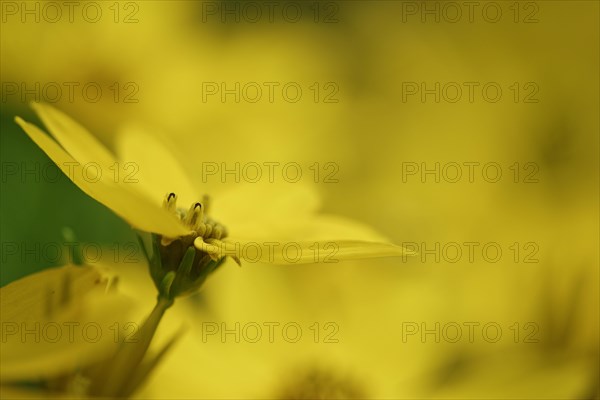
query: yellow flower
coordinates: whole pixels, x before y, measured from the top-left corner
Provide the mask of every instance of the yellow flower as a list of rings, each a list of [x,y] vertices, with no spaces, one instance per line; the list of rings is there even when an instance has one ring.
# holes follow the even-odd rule
[[[317,214],[318,198],[310,187],[297,184],[289,184],[285,186],[244,184],[211,199],[209,206],[207,196],[200,198],[177,159],[153,138],[136,129],[125,130],[119,137],[118,147],[122,156],[117,158],[83,127],[61,112],[47,105],[33,104],[34,108],[53,136],[55,141],[34,125],[16,116],[16,121],[30,137],[58,166],[84,192],[109,208],[139,230],[154,234],[141,236],[154,280],[161,293],[170,298],[192,291],[229,256],[239,264],[241,259],[251,262],[264,262],[278,264],[328,262],[350,259],[406,255],[407,251],[401,247],[381,241],[363,240],[367,238],[381,239],[372,230],[352,221],[337,217]],[[121,169],[129,169],[141,178],[123,176]],[[187,211],[176,206],[179,199],[191,205]],[[220,143],[211,144],[207,136],[206,151]],[[230,229],[225,228],[213,215],[226,222]]]
[[[597,281],[597,268],[590,264],[572,267],[568,272],[546,263],[542,279],[535,273],[512,270],[493,282],[496,288],[510,281],[512,291],[508,293],[499,292],[501,300],[482,300],[486,314],[492,315],[498,312],[494,308],[506,308],[513,320],[534,321],[514,324],[503,333],[511,339],[503,343],[474,343],[469,346],[462,346],[458,351],[441,353],[437,360],[438,366],[432,369],[429,377],[430,387],[426,397],[443,399],[454,398],[473,399],[492,398],[513,399],[536,398],[542,399],[598,398],[598,347],[597,326],[590,322],[597,313],[597,290],[595,294],[592,282]],[[529,291],[514,297],[515,277],[519,278],[518,282]],[[492,289],[479,279],[467,278],[467,282],[476,282],[490,293]],[[519,308],[513,307],[511,303],[518,304]]]
[[[0,289],[0,319],[2,327],[2,339],[0,345],[0,381],[3,396],[11,397],[20,394],[30,398],[53,392],[51,398],[61,393],[83,394],[88,391],[94,366],[110,358],[117,349],[124,329],[128,323],[127,318],[132,306],[131,299],[116,292],[104,269],[99,267],[66,265],[62,267],[47,269],[11,283]]]
[[[138,314],[140,302],[133,303],[130,297],[117,290],[117,278],[110,279],[108,266],[102,265],[69,265],[45,270],[11,283],[0,289],[0,303],[2,334],[0,361],[0,393],[3,398],[70,398],[77,396],[127,397],[139,389],[181,336],[182,328],[173,333],[150,353],[149,348],[164,313],[172,302],[162,298],[142,324],[130,319],[134,311]]]

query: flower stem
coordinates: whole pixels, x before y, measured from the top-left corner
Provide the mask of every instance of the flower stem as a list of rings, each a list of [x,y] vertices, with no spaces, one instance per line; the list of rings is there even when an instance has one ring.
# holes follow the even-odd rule
[[[107,363],[103,372],[95,381],[91,389],[92,394],[100,396],[124,396],[131,376],[136,370],[143,360],[145,356],[160,322],[166,310],[173,305],[174,300],[161,296],[159,296],[156,304],[150,315],[132,338],[122,342],[114,357]]]

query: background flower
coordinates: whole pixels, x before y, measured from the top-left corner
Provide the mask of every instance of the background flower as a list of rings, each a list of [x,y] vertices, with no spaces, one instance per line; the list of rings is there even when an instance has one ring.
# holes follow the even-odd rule
[[[275,23],[221,22],[220,15],[207,16],[201,2],[139,2],[138,24],[34,23],[11,17],[2,26],[2,82],[97,81],[105,85],[132,82],[139,84],[138,103],[66,101],[56,103],[77,120],[86,121],[111,149],[120,141],[110,128],[129,118],[169,142],[178,143],[181,161],[204,191],[213,192],[235,184],[229,179],[202,179],[208,163],[299,162],[310,179],[314,162],[338,164],[337,183],[318,183],[324,212],[335,212],[370,225],[394,242],[441,250],[412,259],[300,269],[229,268],[221,270],[208,281],[202,295],[179,309],[195,326],[162,365],[144,393],[149,397],[232,397],[234,378],[247,397],[280,396],[285,390],[272,373],[316,369],[349,379],[369,397],[516,397],[597,397],[596,369],[598,353],[598,3],[521,2],[516,22],[512,3],[499,3],[503,18],[497,23],[486,22],[479,7],[469,24],[465,7],[458,23],[403,14],[403,2],[339,2],[338,23],[315,23],[311,17],[294,24],[279,18]],[[127,226],[66,183],[8,174],[2,188],[2,239],[12,243],[49,243],[58,241],[61,226],[72,226],[82,239],[112,246],[133,241]],[[249,322],[254,321],[338,322],[340,343],[329,346],[202,342],[201,322]],[[217,94],[203,103],[202,82],[294,82],[305,84],[334,82],[339,86],[338,103],[221,101]],[[498,103],[462,98],[460,102],[402,100],[403,82],[499,82],[504,96]],[[505,332],[498,343],[460,341],[436,343],[429,334],[423,344],[418,333],[402,341],[402,323],[459,324],[470,321],[499,324]],[[455,162],[500,163],[504,178],[496,184],[485,181],[478,168],[475,182],[468,182],[466,167],[460,182],[434,181],[432,174],[424,184],[419,173],[402,180],[405,163],[426,163],[428,168]],[[14,114],[26,115],[26,104],[15,94],[2,103],[2,162],[48,161],[12,124]],[[31,256],[5,250],[2,271],[2,285],[39,267]],[[471,263],[464,242],[497,243],[504,252],[500,262],[488,262],[479,250]],[[537,323],[539,343],[513,343],[513,323]],[[464,253],[455,263],[442,247],[456,242]],[[537,84],[536,103],[523,103],[528,81]],[[536,183],[524,183],[527,162],[537,166]],[[283,379],[291,385],[309,374],[301,374]],[[197,368],[202,368],[210,379],[198,380]],[[519,82],[518,102],[509,86]],[[178,383],[165,389],[161,376]],[[218,145],[206,145],[206,135],[216,138]],[[522,22],[531,14],[536,22]],[[514,162],[520,174],[515,182]]]
[[[116,292],[115,283],[109,276],[110,270],[96,266],[81,266],[68,265],[58,268],[51,268],[16,281],[2,288],[0,294],[3,335],[1,344],[2,348],[0,381],[7,395],[23,392],[23,397],[69,394],[83,394],[89,382],[89,369],[109,358],[117,349],[121,335],[126,334],[125,327],[134,323],[127,319],[134,305],[131,299]]]

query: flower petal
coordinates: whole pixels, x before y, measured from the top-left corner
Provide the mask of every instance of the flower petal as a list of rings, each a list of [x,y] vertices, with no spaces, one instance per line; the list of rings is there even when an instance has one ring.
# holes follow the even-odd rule
[[[116,161],[112,154],[89,132],[81,125],[62,112],[46,104],[40,103],[32,103],[31,105],[43,122],[47,127],[52,135],[71,156],[82,164],[91,163],[100,163],[104,168],[113,165]]]
[[[14,282],[0,289],[1,322],[3,329],[3,339],[0,345],[0,382],[12,382],[49,378],[75,371],[107,357],[116,349],[115,326],[123,326],[132,304],[131,299],[113,292],[105,293],[106,280],[97,268],[89,266],[67,266],[43,271]]]
[[[125,326],[128,321],[126,313],[131,304],[122,296],[113,294],[101,295],[97,294],[79,302],[50,320],[32,321],[26,324],[19,324],[13,321],[3,321],[3,328],[11,327],[11,334],[0,345],[2,350],[0,356],[0,382],[10,381],[33,380],[58,376],[64,373],[72,372],[106,358],[116,349],[117,344],[115,328]]]
[[[124,165],[131,162],[136,163],[136,178],[140,183],[136,186],[150,197],[160,203],[165,195],[172,192],[177,194],[179,207],[187,208],[191,204],[201,199],[199,188],[195,188],[181,164],[173,153],[167,149],[167,144],[160,141],[156,135],[152,135],[138,126],[128,125],[120,129],[116,139],[116,149],[120,162]]]
[[[336,263],[342,260],[362,259],[369,258],[409,256],[416,254],[400,246],[386,243],[344,240],[340,241],[290,242],[279,242],[275,241],[269,242],[237,241],[227,240],[222,248],[223,255],[234,255],[250,263],[258,262],[283,265],[298,264],[329,263]]]
[[[140,230],[157,233],[170,237],[175,237],[188,234],[188,230],[180,222],[177,218],[141,194],[123,184],[119,185],[111,181],[112,174],[104,169],[100,169],[100,179],[93,182],[86,178],[81,170],[75,167],[80,164],[66,152],[53,140],[36,126],[16,117],[15,120],[29,136],[82,191],[107,207],[132,225]]]
[[[105,271],[89,266],[79,267],[68,265],[67,266],[47,269],[12,282],[0,289],[0,317],[1,321],[18,319],[24,321],[38,320],[44,317],[48,311],[48,293],[46,289],[50,288],[55,291],[51,294],[56,300],[67,277],[70,281],[72,289],[71,297],[80,297],[96,287],[105,288],[109,281]]]
[[[270,240],[287,241],[299,240],[308,241],[349,240],[375,242],[385,242],[389,240],[369,226],[345,217],[325,214],[314,214],[298,218],[294,218],[264,221],[249,221],[245,224],[235,223],[231,224],[227,223],[227,227],[237,239],[244,239],[258,241],[266,241]]]
[[[238,185],[231,189],[214,196],[210,213],[214,215],[216,219],[223,222],[233,233],[236,229],[233,223],[245,224],[256,221],[258,223],[293,218],[302,218],[308,216],[319,208],[320,200],[317,192],[312,186],[299,183],[295,184],[254,184],[248,183]]]

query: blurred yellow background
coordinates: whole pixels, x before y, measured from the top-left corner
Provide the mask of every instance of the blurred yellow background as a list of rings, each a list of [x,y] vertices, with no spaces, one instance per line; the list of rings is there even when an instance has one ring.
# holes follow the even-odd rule
[[[168,1],[73,2],[73,10],[61,2],[2,2],[1,67],[2,95],[2,285],[51,263],[6,254],[5,243],[57,241],[63,226],[74,226],[82,239],[106,244],[132,239],[126,226],[65,181],[59,185],[21,173],[22,162],[45,162],[45,157],[12,122],[15,115],[31,118],[30,101],[46,101],[65,111],[114,149],[120,128],[135,123],[160,137],[177,155],[202,193],[215,193],[236,183],[231,174],[221,178],[222,169],[269,163],[300,165],[303,183],[314,184],[322,197],[322,210],[367,223],[392,241],[420,252],[414,257],[323,265],[281,267],[254,265],[239,269],[229,264],[208,281],[201,295],[177,304],[179,314],[193,326],[157,371],[140,396],[146,398],[345,398],[598,398],[598,360],[599,4],[593,1],[444,2],[396,1],[300,2]],[[223,323],[235,330],[235,324],[260,324],[264,337],[256,343],[205,332]],[[274,343],[266,339],[265,322],[296,323],[302,328],[302,340],[293,343],[276,330]],[[315,330],[325,336],[330,328],[337,343],[314,339]],[[278,166],[275,185],[291,184]],[[139,291],[154,301],[150,281]],[[141,274],[130,265],[125,276]],[[454,342],[457,325],[462,336]]]

